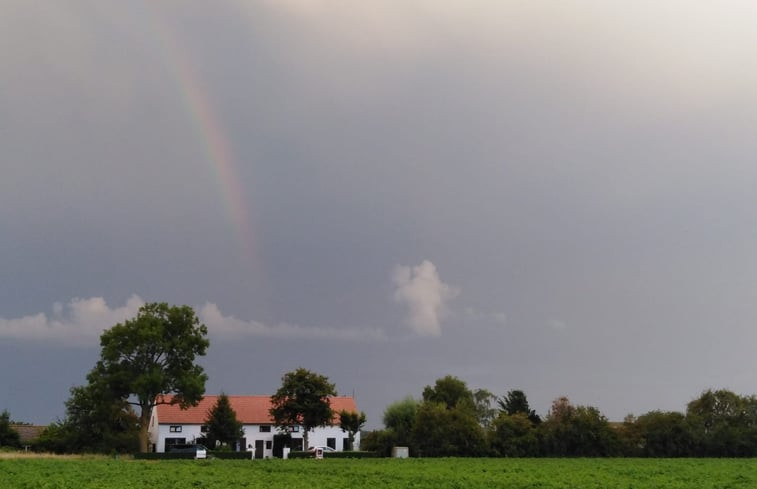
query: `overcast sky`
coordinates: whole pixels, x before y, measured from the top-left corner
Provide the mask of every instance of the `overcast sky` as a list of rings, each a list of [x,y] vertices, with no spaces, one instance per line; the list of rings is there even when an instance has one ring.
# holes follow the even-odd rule
[[[326,375],[368,415],[369,427],[380,427],[383,408],[449,373],[499,395],[514,387],[525,391],[537,412],[545,415],[553,398],[566,394],[574,403],[597,406],[611,420],[656,409],[679,410],[706,388],[728,388],[742,394],[756,394],[757,346],[757,29],[757,7],[750,1],[258,0],[138,0],[129,2],[4,0],[0,24],[0,406],[18,420],[44,424],[62,416],[70,387],[82,384],[98,356],[101,331],[134,315],[144,301],[192,305],[210,331],[211,349],[201,361],[209,373],[208,394],[270,394],[286,372],[301,366]]]

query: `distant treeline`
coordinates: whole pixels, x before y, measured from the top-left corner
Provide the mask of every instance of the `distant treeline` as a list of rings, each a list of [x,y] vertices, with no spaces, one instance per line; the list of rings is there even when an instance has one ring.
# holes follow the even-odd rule
[[[409,398],[393,403],[386,408],[383,419],[386,429],[364,433],[361,442],[362,450],[374,450],[389,455],[393,446],[408,446],[412,456],[582,457],[749,457],[757,455],[757,397],[739,395],[727,390],[707,390],[688,404],[685,413],[652,411],[637,417],[629,415],[623,422],[610,423],[596,407],[574,405],[565,397],[557,398],[543,419],[530,409],[525,392],[513,389],[501,398],[484,389],[470,390],[463,381],[449,375],[424,389],[421,400]]]
[[[452,376],[445,376],[423,390],[420,400],[409,398],[391,404],[385,409],[383,420],[386,429],[361,433],[361,450],[378,452],[388,456],[395,445],[409,447],[411,456],[573,457],[757,457],[757,397],[739,395],[727,390],[707,390],[688,404],[685,413],[652,411],[637,417],[629,415],[623,422],[611,422],[594,406],[573,405],[566,396],[555,399],[547,415],[542,418],[531,409],[525,393],[520,390],[511,390],[499,398],[485,389],[470,390],[462,380]],[[33,449],[65,453],[86,452],[135,452],[138,448],[138,419],[124,401],[99,402],[91,387],[74,387],[66,404],[66,418],[50,425],[33,444]],[[20,439],[6,410],[0,414],[0,446],[19,447]]]

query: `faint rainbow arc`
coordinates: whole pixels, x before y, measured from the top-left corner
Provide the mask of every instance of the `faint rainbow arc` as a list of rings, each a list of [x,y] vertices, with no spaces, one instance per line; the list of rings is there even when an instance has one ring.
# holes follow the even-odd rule
[[[236,165],[236,158],[230,142],[226,136],[223,126],[213,107],[209,95],[188,56],[167,27],[160,29],[156,27],[157,35],[166,50],[170,68],[179,88],[184,107],[189,114],[203,148],[206,160],[214,170],[217,183],[229,223],[235,233],[245,261],[256,271],[260,271],[260,265],[257,259],[257,247],[252,223],[253,217],[248,210],[248,204]]]

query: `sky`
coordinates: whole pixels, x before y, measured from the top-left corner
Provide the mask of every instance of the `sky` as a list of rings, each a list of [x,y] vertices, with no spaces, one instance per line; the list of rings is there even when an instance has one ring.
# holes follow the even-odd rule
[[[211,347],[199,362],[208,372],[207,394],[272,394],[284,374],[300,366],[328,376],[342,395],[354,395],[371,428],[380,428],[384,408],[448,374],[498,395],[521,388],[538,414],[546,414],[553,399],[565,395],[575,404],[595,406],[612,421],[658,409],[680,411],[706,388],[727,388],[741,394],[756,394],[757,294],[757,137],[757,7],[750,1],[695,2],[672,0],[603,1],[373,0],[169,0],[32,2],[5,0],[0,25],[0,406],[21,422],[47,423],[63,417],[70,387],[82,384],[98,357],[101,331],[132,317],[145,301],[191,305],[208,328]]]

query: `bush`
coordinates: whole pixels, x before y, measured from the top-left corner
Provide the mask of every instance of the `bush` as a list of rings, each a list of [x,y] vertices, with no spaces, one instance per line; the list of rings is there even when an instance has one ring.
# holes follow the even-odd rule
[[[388,429],[384,430],[377,430],[364,433],[361,436],[361,448],[367,451],[377,452],[378,456],[389,457],[391,456],[392,448],[395,446],[409,446],[401,444],[398,436],[394,430]],[[410,445],[411,456],[415,454],[414,446]]]

